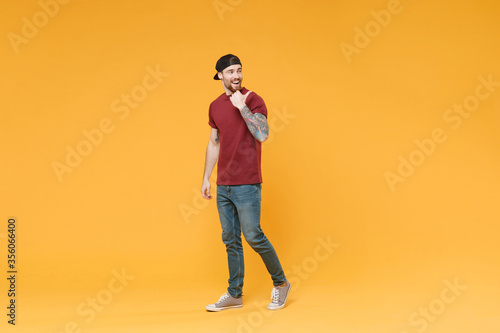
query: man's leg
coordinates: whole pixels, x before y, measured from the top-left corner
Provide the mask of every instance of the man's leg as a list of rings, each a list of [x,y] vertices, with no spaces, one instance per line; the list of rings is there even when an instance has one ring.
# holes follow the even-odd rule
[[[280,286],[286,283],[286,278],[278,257],[274,248],[263,232],[260,226],[261,198],[261,184],[246,185],[233,186],[233,192],[231,197],[237,209],[242,231],[248,244],[260,255],[273,281],[273,286]]]
[[[229,277],[228,283],[229,281],[228,293],[234,298],[240,298],[242,295],[242,291],[244,275],[244,262],[240,221],[234,204],[231,199],[233,194],[232,191],[232,186],[219,186],[217,188],[217,204],[222,230],[222,238],[223,242],[226,246],[226,250],[228,259]]]

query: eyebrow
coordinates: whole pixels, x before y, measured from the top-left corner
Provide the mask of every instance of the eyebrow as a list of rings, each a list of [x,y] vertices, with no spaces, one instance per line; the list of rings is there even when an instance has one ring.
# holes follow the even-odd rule
[[[226,71],[227,72],[231,72],[235,70],[233,69],[224,69],[223,72]],[[238,67],[240,68],[237,68],[238,71],[242,71],[242,67]]]

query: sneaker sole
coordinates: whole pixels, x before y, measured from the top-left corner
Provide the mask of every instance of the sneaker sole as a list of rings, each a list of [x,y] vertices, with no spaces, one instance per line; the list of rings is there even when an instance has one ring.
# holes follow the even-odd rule
[[[228,309],[236,308],[240,308],[243,306],[241,305],[232,305],[234,306],[229,306],[221,308],[213,308],[206,306],[206,310],[212,312],[217,312]]]
[[[284,305],[282,305],[278,307],[273,308],[269,307],[269,306],[268,304],[268,309],[271,310],[277,310],[281,309],[285,307],[288,296],[291,289],[291,283],[290,286],[287,292],[287,295],[283,304]]]

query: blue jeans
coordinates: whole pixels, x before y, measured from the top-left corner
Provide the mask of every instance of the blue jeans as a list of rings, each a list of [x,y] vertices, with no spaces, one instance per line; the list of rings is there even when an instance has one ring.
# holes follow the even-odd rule
[[[244,263],[241,233],[242,231],[247,242],[261,257],[267,269],[271,276],[274,286],[283,285],[286,281],[285,275],[277,255],[274,248],[263,232],[260,226],[261,198],[261,184],[253,184],[249,185],[217,185],[217,204],[222,230],[222,239],[227,251],[229,272],[229,284],[228,291],[231,296],[237,298],[242,297],[242,292],[244,273]]]

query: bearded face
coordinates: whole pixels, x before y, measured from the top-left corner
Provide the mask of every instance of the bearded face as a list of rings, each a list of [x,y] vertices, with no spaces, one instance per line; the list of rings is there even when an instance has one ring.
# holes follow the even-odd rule
[[[227,92],[233,93],[241,89],[242,85],[242,68],[240,64],[230,66],[223,70],[219,75],[226,91]]]

